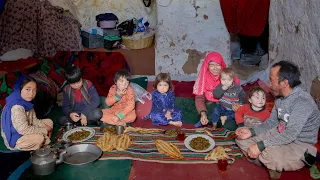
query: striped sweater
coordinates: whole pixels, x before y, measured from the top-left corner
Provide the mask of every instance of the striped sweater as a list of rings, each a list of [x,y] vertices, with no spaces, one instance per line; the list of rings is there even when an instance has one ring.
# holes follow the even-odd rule
[[[222,86],[221,84],[215,88],[213,92],[213,96],[216,98],[220,99],[220,102],[222,106],[230,110],[232,109],[232,105],[233,103],[242,104],[244,103],[245,97],[246,96],[244,91],[240,85],[236,84],[234,84],[226,90],[224,90],[223,91]]]

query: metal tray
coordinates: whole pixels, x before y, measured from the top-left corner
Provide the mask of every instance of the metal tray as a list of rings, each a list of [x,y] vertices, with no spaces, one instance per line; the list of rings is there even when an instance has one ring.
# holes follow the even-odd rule
[[[68,147],[66,150],[66,154],[63,155],[63,162],[67,164],[72,166],[79,167],[85,166],[93,163],[98,159],[99,159],[102,154],[102,151],[98,146],[90,144],[79,144]]]

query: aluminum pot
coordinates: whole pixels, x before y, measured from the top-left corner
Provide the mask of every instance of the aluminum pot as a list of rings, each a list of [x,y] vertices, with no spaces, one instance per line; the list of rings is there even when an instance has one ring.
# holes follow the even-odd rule
[[[51,148],[42,148],[33,152],[31,158],[32,168],[35,175],[46,175],[50,174],[55,171],[55,168],[56,164],[60,164],[63,160],[63,155],[67,152],[61,152],[58,161],[55,154]]]

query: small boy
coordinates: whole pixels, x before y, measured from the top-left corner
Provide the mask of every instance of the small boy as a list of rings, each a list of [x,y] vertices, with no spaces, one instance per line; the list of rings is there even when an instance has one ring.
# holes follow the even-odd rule
[[[86,126],[87,125],[100,125],[100,120],[102,116],[102,112],[99,107],[100,103],[100,99],[98,94],[95,88],[92,83],[88,80],[82,79],[81,71],[78,66],[68,67],[65,71],[65,75],[67,83],[68,83],[64,89],[63,94],[63,99],[62,108],[65,116],[58,118],[58,122],[60,125],[64,125],[68,122],[78,125]]]
[[[131,79],[131,75],[127,70],[123,69],[119,69],[116,73],[114,79],[115,85],[113,85],[110,89],[107,97],[105,100],[106,105],[106,109],[103,109],[103,116],[101,120],[102,121],[107,124],[112,125],[117,125],[124,126],[128,123],[134,122],[136,118],[135,107],[135,95],[133,89],[129,86]]]
[[[266,102],[266,94],[264,90],[260,87],[254,87],[249,91],[248,98],[249,104],[246,104],[238,108],[238,109],[235,114],[235,119],[238,126],[239,127],[244,127],[242,126],[251,127],[255,127],[259,125],[264,121],[268,119],[270,115],[270,113],[266,108],[265,106]]]
[[[225,128],[231,130],[235,130],[236,128],[236,124],[234,120],[234,116],[235,114],[232,108],[233,103],[234,104],[243,104],[245,99],[245,93],[241,86],[237,84],[234,83],[234,78],[235,74],[233,70],[230,68],[226,68],[221,71],[221,72],[220,76],[221,84],[216,87],[213,92],[213,96],[216,98],[220,99],[220,103],[213,109],[212,118],[213,129],[214,128],[216,128],[219,120],[221,121],[221,125]],[[229,125],[224,125],[227,123]]]

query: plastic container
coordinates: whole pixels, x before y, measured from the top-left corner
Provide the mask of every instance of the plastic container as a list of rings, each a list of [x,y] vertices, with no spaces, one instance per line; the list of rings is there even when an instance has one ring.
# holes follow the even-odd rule
[[[111,36],[113,37],[107,36],[105,36],[104,39],[104,47],[105,49],[112,50],[117,49],[114,45],[118,43],[119,44],[121,44],[122,39],[120,37],[116,36]]]
[[[120,36],[120,33],[118,29],[103,29],[103,35],[106,36]]]
[[[116,26],[118,21],[116,20],[106,20],[102,21],[99,21],[100,28],[107,29],[114,29]]]
[[[99,35],[93,35],[83,31],[81,32],[82,44],[85,48],[104,48],[104,37]]]

